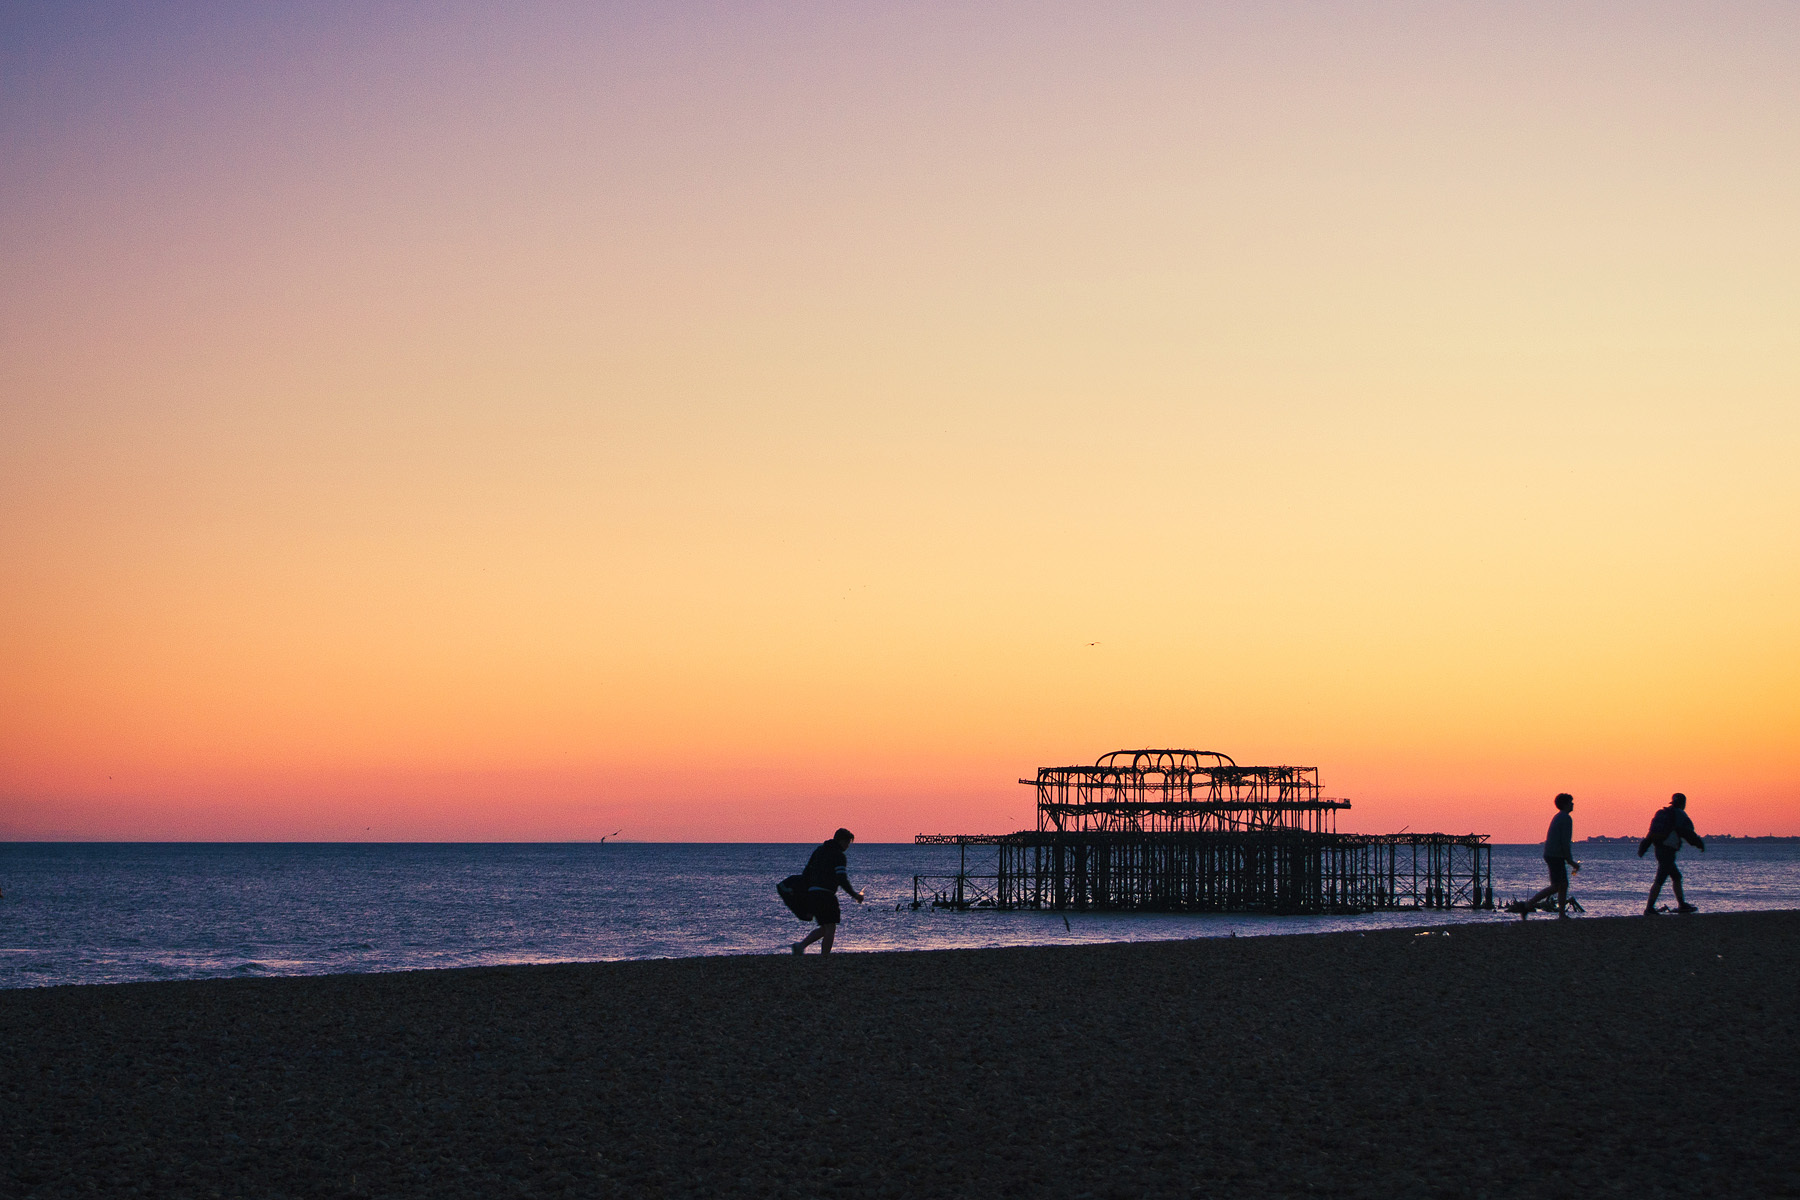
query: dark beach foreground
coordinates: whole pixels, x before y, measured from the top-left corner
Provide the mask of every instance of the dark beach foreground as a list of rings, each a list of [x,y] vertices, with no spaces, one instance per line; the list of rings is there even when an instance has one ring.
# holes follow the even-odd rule
[[[1403,931],[1148,944],[863,955],[678,960],[372,975],[0,991],[0,1192],[7,1196],[989,1196],[1799,1194],[1800,912],[1677,918],[1496,923],[1425,936]]]

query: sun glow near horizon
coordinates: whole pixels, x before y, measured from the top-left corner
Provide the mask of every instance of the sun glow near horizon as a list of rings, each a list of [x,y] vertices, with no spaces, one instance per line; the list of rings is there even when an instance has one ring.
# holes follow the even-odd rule
[[[1489,13],[1387,4],[1352,11],[1024,8],[463,8],[221,12],[183,5],[15,15],[4,28],[0,154],[0,838],[587,838],[630,824],[636,837],[799,839],[844,822],[871,840],[1031,823],[1022,775],[1126,746],[1205,744],[1245,761],[1318,764],[1327,791],[1354,799],[1344,827],[1540,835],[1550,794],[1576,792],[1578,833],[1628,832],[1678,787],[1709,830],[1800,833],[1800,224],[1800,20],[1789,6],[1523,6]]]

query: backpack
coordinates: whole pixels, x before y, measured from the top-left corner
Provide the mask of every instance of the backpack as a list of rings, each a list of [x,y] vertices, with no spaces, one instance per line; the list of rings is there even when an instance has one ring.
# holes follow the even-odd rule
[[[776,883],[776,891],[783,903],[803,922],[812,920],[807,894],[808,888],[803,875],[792,875]]]
[[[1653,818],[1646,839],[1655,845],[1680,847],[1677,810],[1672,807],[1666,807],[1657,811]]]

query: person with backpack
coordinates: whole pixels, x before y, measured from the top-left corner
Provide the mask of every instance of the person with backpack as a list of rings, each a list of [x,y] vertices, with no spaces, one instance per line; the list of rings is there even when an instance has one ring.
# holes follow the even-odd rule
[[[806,946],[816,941],[821,943],[820,954],[830,954],[842,913],[835,892],[840,888],[859,904],[864,903],[864,894],[853,887],[848,878],[846,852],[855,837],[848,829],[839,828],[832,837],[814,850],[801,877],[806,887],[806,906],[819,927],[789,948],[794,955],[803,955]]]
[[[1683,840],[1704,852],[1704,841],[1697,833],[1691,819],[1685,812],[1687,799],[1684,793],[1673,793],[1669,804],[1655,813],[1648,832],[1638,848],[1639,858],[1654,847],[1658,867],[1644,915],[1657,916],[1657,900],[1666,879],[1671,881],[1679,914],[1698,912],[1698,907],[1687,903],[1683,892],[1682,875],[1676,864],[1677,854]]]

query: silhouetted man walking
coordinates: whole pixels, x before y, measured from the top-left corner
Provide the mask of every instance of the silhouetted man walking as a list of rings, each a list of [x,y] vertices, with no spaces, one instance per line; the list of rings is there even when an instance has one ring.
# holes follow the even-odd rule
[[[1650,849],[1654,848],[1658,867],[1645,910],[1645,916],[1657,915],[1657,900],[1666,879],[1671,881],[1679,913],[1692,913],[1698,911],[1697,906],[1688,904],[1683,893],[1682,876],[1676,864],[1677,854],[1683,840],[1704,852],[1704,840],[1696,832],[1693,823],[1685,811],[1687,799],[1684,793],[1674,793],[1669,804],[1655,813],[1646,837],[1641,842],[1637,853],[1641,857]]]
[[[808,906],[819,927],[791,947],[792,954],[799,955],[814,941],[820,941],[822,955],[831,952],[841,911],[835,892],[840,887],[858,903],[863,903],[864,895],[852,886],[847,875],[847,861],[845,852],[855,837],[848,829],[839,828],[833,837],[814,850],[802,875],[807,888]]]
[[[1579,870],[1579,865],[1572,855],[1572,809],[1574,805],[1572,794],[1562,793],[1556,796],[1554,802],[1558,811],[1549,824],[1542,852],[1549,872],[1550,885],[1518,906],[1527,912],[1554,894],[1557,898],[1558,916],[1567,917],[1567,907],[1570,869]]]

